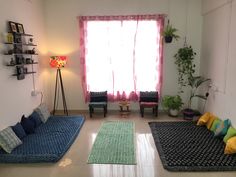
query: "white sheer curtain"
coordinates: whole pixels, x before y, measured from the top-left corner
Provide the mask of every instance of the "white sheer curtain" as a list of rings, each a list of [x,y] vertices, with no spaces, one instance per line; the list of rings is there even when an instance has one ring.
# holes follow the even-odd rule
[[[142,91],[150,91],[159,90],[161,83],[161,66],[162,48],[161,35],[160,35],[162,24],[156,19],[139,19],[132,20],[88,20],[86,23],[86,32],[83,39],[84,49],[85,47],[84,64],[84,68],[86,79],[86,91],[100,91],[107,90],[109,95],[110,100],[115,100],[126,99],[135,100],[137,97],[137,92]]]

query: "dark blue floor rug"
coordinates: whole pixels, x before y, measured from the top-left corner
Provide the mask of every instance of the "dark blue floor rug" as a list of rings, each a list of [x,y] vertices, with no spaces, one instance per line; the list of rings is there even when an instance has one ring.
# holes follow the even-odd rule
[[[45,124],[41,124],[37,129],[36,127],[35,133],[27,136],[22,140],[23,144],[14,149],[11,154],[9,154],[0,149],[0,163],[28,163],[51,162],[55,162],[62,158],[69,148],[73,143],[79,133],[82,126],[84,122],[84,118],[81,116],[51,116]]]
[[[155,143],[157,149],[164,168],[170,171],[236,171],[236,155],[225,155],[224,152],[225,145],[222,139],[215,138],[213,132],[211,132],[205,127],[196,126],[193,122],[149,122],[149,126],[150,126]]]

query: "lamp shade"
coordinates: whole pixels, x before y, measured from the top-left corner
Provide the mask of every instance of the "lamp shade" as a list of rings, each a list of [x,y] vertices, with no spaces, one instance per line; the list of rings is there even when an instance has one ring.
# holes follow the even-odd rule
[[[53,68],[60,68],[65,66],[67,62],[67,57],[65,56],[51,56],[50,59],[50,66]]]

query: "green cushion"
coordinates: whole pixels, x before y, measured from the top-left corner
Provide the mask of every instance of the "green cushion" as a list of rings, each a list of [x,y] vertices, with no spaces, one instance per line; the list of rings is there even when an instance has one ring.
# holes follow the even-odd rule
[[[216,132],[215,131],[217,127],[217,126],[223,121],[218,118],[216,118],[213,123],[210,129],[210,131]]]
[[[227,133],[229,126],[230,128],[231,122],[229,119],[227,119],[225,120],[218,125],[215,131],[215,136],[218,137],[222,137],[223,138]]]
[[[229,139],[232,137],[236,136],[236,129],[231,126],[228,130],[227,133],[224,138],[223,141],[226,143],[228,140]]]

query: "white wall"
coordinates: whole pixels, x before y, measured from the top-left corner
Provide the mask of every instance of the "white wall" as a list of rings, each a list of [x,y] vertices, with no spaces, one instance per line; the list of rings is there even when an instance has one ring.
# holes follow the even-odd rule
[[[9,62],[11,58],[3,55],[6,46],[3,43],[3,38],[1,38],[0,47],[1,52],[0,53],[0,106],[0,129],[7,127],[5,126],[14,125],[18,121],[20,121],[22,114],[29,115],[32,111],[40,102],[40,96],[32,97],[31,92],[33,89],[33,84],[32,75],[27,75],[25,79],[20,81],[16,79],[16,77],[11,76],[14,72],[14,68],[5,66],[5,62]],[[40,55],[34,59],[36,60],[39,59],[41,69],[36,65],[37,74],[35,76],[36,88],[41,91],[43,91],[43,84],[45,82],[42,76],[46,74],[43,68],[44,62],[43,63],[44,56],[47,52],[45,42],[43,10],[42,4],[40,0],[0,0],[0,31],[1,35],[7,32],[7,22],[8,20],[21,23],[23,24],[25,32],[28,33],[33,34],[35,42],[38,44],[37,51]],[[44,91],[46,97],[48,96]]]
[[[87,105],[84,102],[81,85],[80,74],[79,49],[79,31],[76,17],[80,15],[117,15],[140,14],[153,14],[164,13],[169,14],[169,17],[173,26],[179,29],[179,35],[182,37],[186,35],[186,15],[187,17],[187,35],[189,44],[191,44],[197,53],[196,60],[197,67],[199,67],[201,42],[201,27],[202,23],[201,10],[201,1],[197,0],[144,0],[146,1],[140,0],[105,0],[101,1],[83,0],[45,0],[46,23],[49,51],[49,55],[66,55],[70,58],[67,67],[62,71],[68,109],[73,110],[82,110],[87,109]],[[179,48],[183,46],[183,37],[178,41],[171,44],[165,45],[164,72],[164,79],[163,94],[177,94],[177,72],[173,56]],[[55,77],[55,70],[52,70],[51,81],[51,88],[50,93],[53,97]],[[110,104],[109,109],[118,109],[117,104]],[[137,103],[133,105],[133,109],[137,109]],[[186,94],[182,96],[186,99]]]
[[[223,119],[227,118],[231,119],[234,125],[236,125],[236,111],[235,107],[236,93],[236,84],[235,80],[236,70],[236,52],[235,48],[236,42],[236,0],[223,0],[219,1],[207,0],[202,1],[203,9],[203,24],[202,47],[201,68],[201,72],[203,75],[212,79],[212,87],[210,90],[210,96],[208,101],[206,105],[206,110],[214,113],[218,116]]]

